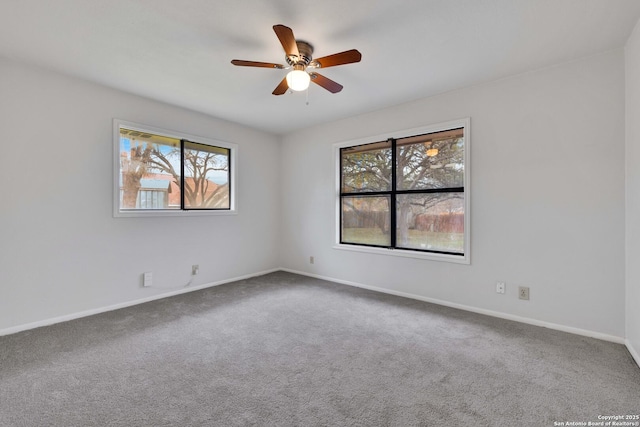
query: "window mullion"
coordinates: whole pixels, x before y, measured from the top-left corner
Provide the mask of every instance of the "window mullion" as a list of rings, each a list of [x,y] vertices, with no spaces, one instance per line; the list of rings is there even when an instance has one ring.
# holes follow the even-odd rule
[[[343,165],[343,161],[342,148],[339,155],[339,167],[340,175],[339,190],[340,194],[339,207],[339,243],[343,243],[343,225],[342,227],[343,221],[343,199],[344,195],[343,191],[344,187]]]
[[[444,188],[424,189],[402,190],[398,190],[394,193],[399,194],[425,194],[448,193],[464,193],[464,187],[452,187],[450,188],[446,187]]]
[[[396,153],[396,140],[392,138],[388,139],[391,143],[391,182],[390,205],[389,207],[390,211],[390,245],[391,249],[396,247],[396,234],[397,230],[396,223],[397,218],[396,205],[397,174]]]
[[[184,156],[185,144],[185,139],[181,139],[180,144],[180,209],[185,211],[185,199],[184,201],[185,194],[184,181],[185,183],[184,170],[184,164],[185,160]]]

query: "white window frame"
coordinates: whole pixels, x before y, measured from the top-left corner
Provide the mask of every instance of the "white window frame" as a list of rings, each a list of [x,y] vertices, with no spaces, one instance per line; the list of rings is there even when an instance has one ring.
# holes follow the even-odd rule
[[[238,185],[237,174],[237,164],[239,148],[237,144],[165,129],[118,119],[113,119],[113,217],[151,217],[190,216],[210,216],[233,215],[237,214],[237,193],[236,189]],[[120,210],[120,203],[120,128],[161,135],[178,139],[183,139],[207,145],[229,149],[231,154],[229,163],[230,171],[229,179],[230,183],[229,191],[230,205],[229,209],[211,210],[180,210],[176,209],[138,210]]]
[[[471,260],[471,174],[471,163],[470,154],[471,138],[470,117],[464,118],[411,129],[406,129],[344,142],[333,144],[333,151],[335,170],[335,228],[334,249],[375,254],[440,261],[462,264],[470,264]],[[457,128],[464,128],[464,196],[465,206],[464,229],[464,255],[443,254],[400,249],[380,248],[340,243],[340,218],[341,202],[340,195],[341,191],[340,186],[341,173],[340,162],[341,148],[362,145],[386,140],[390,138],[398,139],[418,135],[450,130]]]

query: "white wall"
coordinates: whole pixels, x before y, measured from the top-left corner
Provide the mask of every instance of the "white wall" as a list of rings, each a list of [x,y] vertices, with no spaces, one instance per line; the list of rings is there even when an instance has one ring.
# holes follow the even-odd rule
[[[282,264],[285,268],[385,289],[564,326],[620,339],[624,336],[625,281],[624,276],[624,163],[625,125],[624,52],[620,49],[593,57],[425,99],[287,135],[282,145],[283,163],[283,241]],[[471,116],[472,211],[471,266],[352,252],[334,249],[335,188],[332,144],[344,141]],[[517,299],[517,285],[531,287],[531,301]],[[495,281],[507,281],[507,295],[495,294]],[[315,256],[315,265],[308,264],[309,255]]]
[[[141,272],[153,271],[155,286],[166,287],[187,284],[193,264],[200,264],[200,274],[194,281],[194,286],[277,268],[279,193],[279,142],[277,138],[224,121],[6,60],[0,60],[0,118],[2,125],[0,240],[0,331],[35,322],[151,297],[169,291],[141,287]],[[112,218],[112,121],[116,118],[239,144],[238,214],[233,216],[171,218]]]
[[[640,20],[626,45],[626,181],[626,306],[626,330],[627,344],[636,359],[640,364],[640,264],[638,260],[640,256]]]
[[[281,267],[467,306],[572,327],[616,337],[625,337],[625,246],[624,229],[625,59],[621,49],[583,60],[445,94],[290,134],[280,139],[235,124],[7,60],[0,60],[0,115],[4,132],[0,180],[3,184],[0,218],[0,330],[158,295],[168,291],[140,288],[140,274],[152,270],[156,286],[169,287],[188,282],[191,264],[201,264],[195,286]],[[333,250],[335,208],[333,143],[436,123],[468,116],[472,119],[472,263],[471,266]],[[112,121],[113,117],[240,144],[238,195],[239,215],[223,217],[113,218],[111,202],[112,162]],[[640,300],[640,271],[631,264],[640,251],[640,223],[634,220],[640,209],[640,173],[632,169],[640,160],[640,129],[630,118],[639,116],[640,37],[637,28],[627,47],[627,249],[627,336],[637,350],[640,346],[640,319],[636,309]],[[531,300],[527,303],[516,298],[517,285],[531,286]],[[494,293],[495,280],[507,281],[507,295]],[[315,256],[316,264],[308,264],[309,255]]]

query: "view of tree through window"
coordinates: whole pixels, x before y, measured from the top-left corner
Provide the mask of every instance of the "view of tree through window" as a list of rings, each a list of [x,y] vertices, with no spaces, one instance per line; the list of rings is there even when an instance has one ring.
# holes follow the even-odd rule
[[[464,188],[464,127],[450,130],[362,145],[342,148],[340,152],[341,175],[341,243],[407,249],[454,254],[464,254],[464,217],[465,213]]]
[[[230,209],[229,187],[230,181],[229,166],[230,152],[228,148],[217,147],[121,127],[120,132],[120,171],[119,175],[120,189],[120,210],[153,210]]]

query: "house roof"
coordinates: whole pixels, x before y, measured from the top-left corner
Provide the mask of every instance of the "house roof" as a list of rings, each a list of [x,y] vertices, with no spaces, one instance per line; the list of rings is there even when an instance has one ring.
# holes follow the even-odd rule
[[[169,182],[166,181],[168,180],[146,179],[144,178],[140,180],[140,188],[143,189],[147,189],[168,190],[169,188]]]

